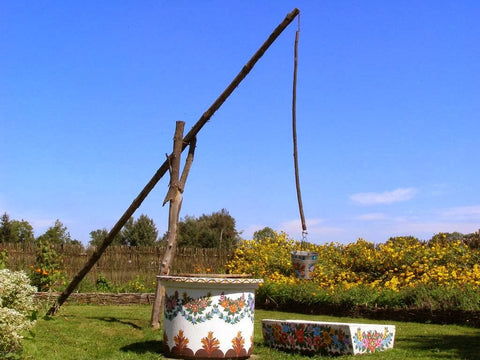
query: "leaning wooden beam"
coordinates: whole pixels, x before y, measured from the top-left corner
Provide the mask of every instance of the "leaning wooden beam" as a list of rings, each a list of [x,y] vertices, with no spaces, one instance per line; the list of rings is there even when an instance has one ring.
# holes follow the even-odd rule
[[[195,137],[205,124],[221,106],[234,90],[253,68],[256,63],[287,26],[291,23],[300,12],[296,7],[292,12],[290,12],[282,22],[278,25],[267,39],[252,57],[244,66],[237,76],[232,81],[229,85],[210,107],[201,117],[184,138],[183,148],[185,148],[193,137]]]
[[[47,315],[52,315],[56,313],[60,307],[68,298],[78,285],[99,259],[108,246],[112,243],[114,238],[132,215],[138,208],[150,192],[167,171],[169,167],[168,161],[165,161],[144,188],[134,200],[122,216],[112,228],[102,243],[92,255],[85,265],[75,276],[64,291],[60,295],[50,309],[48,310]],[[183,139],[182,151],[184,150],[211,117],[215,113],[252,69],[265,52],[283,31],[294,19],[300,13],[296,7],[274,30],[271,34],[252,57],[244,66],[236,77],[232,81],[222,93],[200,118]]]

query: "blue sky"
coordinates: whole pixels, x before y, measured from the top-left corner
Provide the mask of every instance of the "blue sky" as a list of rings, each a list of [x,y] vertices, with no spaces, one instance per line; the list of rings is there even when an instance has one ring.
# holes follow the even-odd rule
[[[480,228],[479,159],[480,79],[480,4],[476,1],[367,1],[37,1],[0,1],[0,212],[31,222],[38,237],[59,218],[75,238],[88,244],[90,231],[113,226],[171,151],[175,121],[184,120],[188,131],[280,22],[297,6],[301,12],[297,96],[297,123],[300,176],[309,241],[350,243],[360,237],[373,242],[383,242],[391,236],[413,235],[425,240],[439,232],[474,232]],[[206,215],[224,208],[236,219],[237,227],[247,239],[257,230],[269,226],[300,239],[301,229],[295,190],[291,128],[291,107],[294,39],[297,21],[286,29],[251,72],[199,134],[195,158],[185,190],[181,217]],[[161,234],[167,229],[168,206],[161,206],[168,187],[168,175],[161,180],[134,216],[145,214],[153,218]]]

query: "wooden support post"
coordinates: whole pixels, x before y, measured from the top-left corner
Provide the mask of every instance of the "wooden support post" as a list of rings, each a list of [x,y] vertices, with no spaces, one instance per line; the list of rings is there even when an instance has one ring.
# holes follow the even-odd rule
[[[193,161],[196,142],[196,138],[190,143],[189,152],[181,178],[179,180],[180,166],[180,160],[182,149],[182,145],[184,122],[177,122],[174,139],[173,154],[169,157],[170,167],[170,187],[163,203],[164,206],[169,201],[169,216],[167,242],[164,255],[159,270],[159,275],[168,275],[173,261],[177,245],[178,225],[180,211],[182,203],[182,196],[190,168]],[[151,326],[155,329],[160,328],[161,311],[164,303],[164,289],[157,280],[155,298],[152,310],[151,319]]]

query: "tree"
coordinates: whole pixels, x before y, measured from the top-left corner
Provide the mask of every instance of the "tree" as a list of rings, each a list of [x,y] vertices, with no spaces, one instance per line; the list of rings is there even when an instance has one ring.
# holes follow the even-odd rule
[[[457,232],[449,233],[444,233],[440,232],[440,233],[434,235],[428,242],[430,244],[444,244],[444,245],[450,242],[459,241],[463,241],[464,237],[465,236],[461,233]]]
[[[11,234],[11,230],[10,219],[7,213],[4,213],[1,218],[0,223],[0,243],[5,243],[10,242]]]
[[[216,212],[211,214],[210,216],[204,215],[199,220],[204,220],[210,229],[210,232],[213,240],[216,244],[218,248],[223,249],[229,249],[235,246],[239,239],[239,234],[235,228],[235,221],[233,217],[229,215],[228,211],[226,209],[222,209],[220,212]]]
[[[126,223],[122,232],[123,240],[127,245],[132,246],[153,246],[157,241],[158,235],[158,231],[153,220],[146,215],[142,214],[135,222],[132,218]]]
[[[91,240],[89,241],[89,245],[92,246],[100,246],[100,245],[106,237],[108,234],[108,230],[105,228],[101,229],[99,229],[92,231],[89,233]],[[122,233],[118,233],[115,237],[112,243],[112,245],[125,245],[123,241]]]
[[[223,249],[229,249],[233,247],[238,243],[240,234],[235,228],[235,219],[230,215],[226,209],[222,209],[221,211],[213,213],[209,215],[204,214],[198,218],[191,216],[187,216],[179,222],[178,231],[178,247],[184,247],[216,248]],[[165,241],[167,233],[165,234],[162,240]]]
[[[67,227],[63,225],[61,221],[57,219],[54,225],[48,228],[46,232],[37,238],[37,242],[41,242],[46,243],[53,245],[58,245],[74,243],[78,242],[71,239],[70,233],[67,231]]]
[[[145,215],[143,214],[136,220],[132,217],[128,220],[120,232],[115,237],[111,245],[141,246],[153,246],[157,242],[158,236],[158,231],[153,220]],[[91,239],[89,243],[90,246],[99,246],[104,240],[108,234],[108,230],[104,228],[105,229],[98,229],[90,232]]]
[[[20,243],[25,243],[34,242],[35,239],[34,236],[33,228],[27,221],[23,220],[17,221],[19,220],[14,220],[11,222],[12,232],[12,238],[13,242]]]
[[[458,232],[448,233],[440,233],[436,234],[429,240],[429,244],[438,243],[444,245],[448,244],[449,242],[460,241],[464,243],[472,249],[476,249],[480,248],[480,229],[476,232],[467,234],[463,234]]]
[[[0,243],[25,243],[34,241],[34,237],[33,228],[27,221],[23,220],[10,220],[10,219],[7,213],[4,213],[1,218],[0,223]]]
[[[254,232],[253,236],[253,240],[259,241],[267,238],[274,239],[276,236],[277,235],[273,229],[269,227],[265,227],[262,229]]]
[[[468,234],[465,235],[463,241],[472,249],[480,249],[480,228],[477,232]]]

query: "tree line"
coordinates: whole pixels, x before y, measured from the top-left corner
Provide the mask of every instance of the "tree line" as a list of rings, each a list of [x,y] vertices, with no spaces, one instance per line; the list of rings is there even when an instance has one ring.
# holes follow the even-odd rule
[[[216,248],[223,249],[231,249],[241,240],[239,231],[237,231],[235,219],[230,215],[226,208],[208,215],[204,214],[199,217],[187,216],[180,220],[178,230],[178,247],[185,247]],[[34,229],[28,221],[11,219],[5,212],[0,219],[0,243],[46,243],[54,245],[71,244],[84,246],[79,240],[72,238],[67,228],[58,218],[54,224],[46,230],[44,234],[34,237]],[[142,213],[137,219],[131,217],[113,241],[112,245],[139,246],[161,246],[165,244],[168,232],[160,236],[153,219]],[[101,244],[108,233],[107,228],[94,230],[90,232],[89,246],[97,246]]]
[[[209,215],[204,214],[198,217],[188,215],[179,221],[178,232],[178,247],[215,248],[229,250],[236,246],[242,239],[241,234],[236,228],[236,221],[225,208]],[[35,238],[33,228],[28,221],[11,219],[5,212],[0,218],[0,243],[45,243],[54,245],[71,244],[84,247],[80,241],[72,238],[66,226],[59,219],[41,235]],[[135,246],[164,246],[166,241],[167,232],[160,236],[153,219],[142,213],[137,219],[130,218],[114,240],[112,245]],[[480,248],[480,231],[468,235],[457,232],[436,234],[428,241],[439,242],[449,242],[459,240],[466,243],[471,247]],[[108,233],[107,228],[91,230],[88,246],[97,246],[101,244]],[[253,235],[253,240],[261,240],[267,237],[273,238],[276,234],[270,226],[257,231]]]

